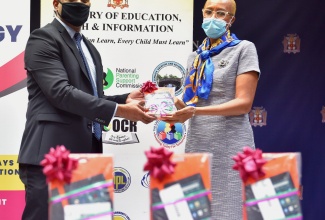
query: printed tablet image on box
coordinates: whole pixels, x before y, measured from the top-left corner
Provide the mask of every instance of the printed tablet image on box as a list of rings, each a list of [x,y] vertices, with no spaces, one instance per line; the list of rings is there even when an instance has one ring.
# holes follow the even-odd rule
[[[282,219],[293,218],[296,216],[302,216],[300,204],[299,197],[294,186],[291,176],[289,172],[285,172],[278,175],[269,178],[263,179],[255,183],[245,186],[246,203],[253,204],[246,207],[247,215],[248,219],[256,220],[275,219]]]

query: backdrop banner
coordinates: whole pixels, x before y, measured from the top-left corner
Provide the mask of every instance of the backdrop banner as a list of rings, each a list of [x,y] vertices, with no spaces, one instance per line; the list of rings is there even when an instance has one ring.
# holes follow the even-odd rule
[[[322,157],[325,153],[325,114],[324,87],[325,77],[323,63],[325,55],[325,43],[321,40],[316,40],[325,23],[325,4],[320,0],[312,0],[307,3],[318,7],[307,7],[304,0],[271,1],[249,0],[241,1],[237,0],[236,21],[230,30],[240,38],[255,42],[262,72],[250,116],[250,120],[254,131],[256,147],[260,148],[265,152],[301,152],[302,157],[303,213],[305,219],[325,219],[324,205],[325,195],[323,188],[324,182],[325,161]],[[198,46],[205,37],[202,27],[202,11],[205,1],[183,0],[174,1],[170,0],[93,0],[89,20],[84,26],[83,33],[94,43],[101,53],[106,74],[104,78],[106,94],[119,94],[132,91],[148,80],[154,81],[161,86],[175,86],[178,97],[183,89],[181,85],[185,72],[184,68],[188,54],[192,51],[192,33],[194,45]],[[24,190],[18,176],[17,156],[24,127],[27,104],[26,77],[23,60],[25,46],[31,29],[44,25],[52,21],[54,16],[52,2],[47,0],[18,0],[4,2],[0,10],[1,15],[0,26],[0,138],[0,219],[20,219],[24,203]],[[115,154],[115,219],[145,219],[149,214],[149,174],[142,171],[144,160],[144,152],[151,146],[163,145],[174,152],[183,152],[187,133],[187,124],[170,125],[160,121],[156,121],[148,125],[133,122],[120,118],[114,118],[106,128],[104,134],[104,152]],[[39,19],[38,3],[41,2],[41,24],[33,18]],[[293,4],[296,7],[285,7]]]
[[[1,16],[0,25],[0,105],[1,109],[0,120],[0,132],[1,136],[0,143],[0,219],[5,219],[20,220],[24,204],[24,188],[19,178],[18,171],[17,157],[19,150],[20,142],[24,127],[27,104],[26,75],[24,68],[23,59],[25,46],[30,32],[30,2],[25,0],[19,0],[15,1],[7,1],[3,2],[0,11]]]
[[[92,2],[90,16],[83,28],[82,33],[96,46],[102,56],[104,76],[104,90],[106,95],[110,95],[126,93],[141,87],[143,83],[149,80],[155,82],[161,87],[175,87],[175,95],[180,96],[183,89],[182,85],[186,71],[185,68],[188,55],[192,52],[193,16],[193,0],[182,0],[178,1],[168,0],[149,1],[145,0],[124,0],[119,1],[111,0],[97,0]],[[115,217],[121,219],[139,219],[144,220],[149,219],[149,173],[142,171],[146,160],[144,151],[150,149],[150,146],[158,146],[163,145],[170,150],[179,153],[184,152],[187,128],[187,123],[168,124],[161,121],[155,121],[148,125],[138,122],[138,123],[116,117],[106,126],[103,135],[104,153],[114,154],[115,195],[114,202]],[[48,13],[53,11],[52,1],[41,1],[41,27],[53,20],[54,13]]]
[[[308,1],[308,5],[315,5],[315,8],[308,8],[304,0],[271,1],[263,0],[247,0],[243,1],[237,0],[236,19],[230,30],[240,39],[252,41],[256,46],[260,64],[261,73],[252,109],[250,113],[250,119],[254,133],[256,147],[261,149],[265,152],[301,152],[302,158],[302,182],[303,187],[302,204],[304,219],[325,219],[325,212],[324,208],[325,194],[324,188],[325,182],[325,162],[324,158],[325,152],[325,85],[324,63],[325,51],[325,41],[317,39],[321,36],[320,30],[325,29],[325,1],[317,0]],[[205,38],[205,34],[201,27],[202,21],[201,9],[203,8],[205,1],[195,1],[194,12],[194,23],[193,40],[199,44]]]

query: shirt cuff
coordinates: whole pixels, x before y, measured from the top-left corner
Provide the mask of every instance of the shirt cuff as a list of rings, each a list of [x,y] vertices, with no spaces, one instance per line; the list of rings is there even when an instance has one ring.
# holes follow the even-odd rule
[[[116,104],[114,112],[112,118],[116,116],[115,115],[117,110],[118,104]]]

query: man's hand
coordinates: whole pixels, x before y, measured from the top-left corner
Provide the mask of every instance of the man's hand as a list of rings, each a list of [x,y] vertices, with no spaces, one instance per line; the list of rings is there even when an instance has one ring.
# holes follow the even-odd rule
[[[125,104],[119,104],[117,108],[116,115],[117,116],[122,117],[129,120],[137,122],[138,121],[140,121],[146,124],[150,123],[155,120],[156,120],[156,117],[149,115],[146,113],[144,113],[148,110],[144,107],[144,101],[130,101],[129,103]]]
[[[144,94],[139,90],[141,89],[137,89],[135,90],[134,90],[129,94],[127,98],[126,103],[129,103],[136,100],[139,101],[143,101],[144,99]]]

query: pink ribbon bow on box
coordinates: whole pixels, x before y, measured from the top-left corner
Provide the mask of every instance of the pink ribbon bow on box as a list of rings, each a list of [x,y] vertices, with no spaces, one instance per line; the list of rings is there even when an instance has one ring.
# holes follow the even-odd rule
[[[56,146],[56,148],[51,148],[49,153],[45,155],[45,159],[43,159],[40,163],[43,167],[43,173],[45,174],[47,182],[49,182],[56,179],[57,180],[69,183],[71,182],[72,175],[72,171],[76,169],[78,165],[78,160],[73,158],[69,158],[70,151],[65,148],[66,147],[62,145],[60,146]]]
[[[145,154],[148,160],[146,164],[144,166],[144,171],[149,171],[151,176],[155,178],[157,178],[161,181],[167,175],[173,174],[175,171],[174,167],[177,166],[175,162],[171,161],[171,157],[173,153],[162,146],[159,148],[151,147],[150,151],[145,151]]]
[[[144,93],[151,93],[156,90],[158,89],[158,88],[155,83],[152,82],[148,80],[147,82],[143,83],[142,87],[141,88],[141,92]]]
[[[172,113],[174,108],[173,107],[174,103],[173,102],[165,101],[160,102],[162,103],[157,104],[153,104],[149,105],[149,112],[155,114],[159,114],[160,116],[164,116]]]
[[[251,177],[257,180],[265,175],[264,171],[262,170],[263,166],[267,161],[263,159],[262,154],[263,152],[259,149],[254,150],[248,147],[244,147],[243,149],[243,153],[241,152],[237,153],[237,155],[232,157],[232,159],[236,162],[234,166],[233,167],[234,170],[238,170],[240,174],[241,179],[245,182],[249,177]]]

